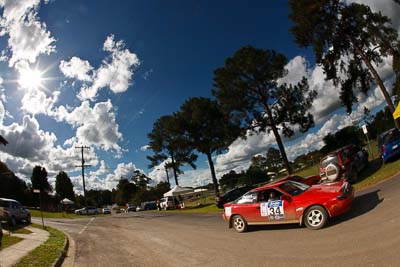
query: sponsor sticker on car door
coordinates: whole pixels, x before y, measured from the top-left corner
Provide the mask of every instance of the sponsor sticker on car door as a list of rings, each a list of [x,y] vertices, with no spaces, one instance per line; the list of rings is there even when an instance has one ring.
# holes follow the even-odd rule
[[[261,216],[264,217],[268,217],[269,220],[283,220],[284,218],[284,210],[283,201],[281,200],[278,200],[274,201],[264,202],[260,204],[260,208]]]

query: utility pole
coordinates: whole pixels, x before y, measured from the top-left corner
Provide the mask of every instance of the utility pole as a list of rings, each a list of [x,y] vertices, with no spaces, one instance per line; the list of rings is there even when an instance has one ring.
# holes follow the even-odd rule
[[[81,165],[76,165],[76,167],[81,167],[82,169],[82,176],[83,186],[84,194],[85,204],[86,202],[86,189],[85,185],[84,170],[85,167],[89,167],[92,165],[85,165],[84,154],[84,149],[90,149],[90,147],[86,146],[77,146],[74,148],[81,149]]]

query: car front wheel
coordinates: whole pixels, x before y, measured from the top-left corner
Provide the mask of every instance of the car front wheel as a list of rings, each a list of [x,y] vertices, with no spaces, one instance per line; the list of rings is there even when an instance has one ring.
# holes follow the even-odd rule
[[[232,219],[232,225],[236,232],[241,233],[246,231],[247,229],[247,223],[245,219],[241,216],[239,215],[235,215]]]
[[[315,230],[323,228],[326,224],[328,220],[328,215],[326,211],[323,207],[315,205],[316,206],[311,206],[306,212],[304,218],[304,222],[307,228]]]
[[[16,224],[16,218],[13,216],[12,215],[9,221],[9,225],[12,227],[14,227]]]
[[[31,222],[31,217],[29,214],[26,219],[26,221],[29,225]]]

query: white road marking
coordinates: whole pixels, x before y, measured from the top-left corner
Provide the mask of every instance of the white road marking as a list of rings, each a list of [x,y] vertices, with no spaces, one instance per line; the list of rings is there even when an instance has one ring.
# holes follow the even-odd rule
[[[91,222],[96,218],[95,217],[91,218],[91,219],[82,229],[78,234],[82,234],[87,228]]]

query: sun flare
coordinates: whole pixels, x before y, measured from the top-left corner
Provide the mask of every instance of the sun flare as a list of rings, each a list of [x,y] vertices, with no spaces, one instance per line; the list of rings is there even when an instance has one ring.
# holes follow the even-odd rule
[[[43,82],[42,72],[36,69],[32,69],[28,68],[27,69],[21,70],[18,82],[21,87],[27,89],[38,89],[43,86],[42,82]]]

